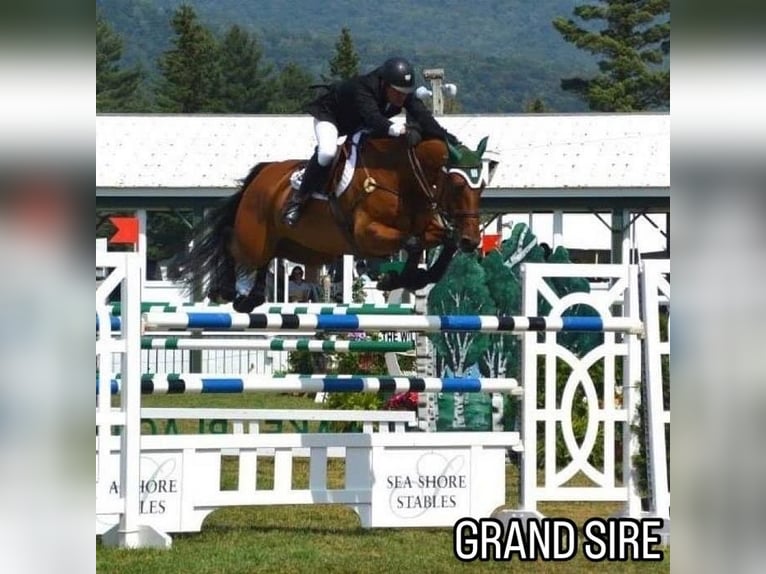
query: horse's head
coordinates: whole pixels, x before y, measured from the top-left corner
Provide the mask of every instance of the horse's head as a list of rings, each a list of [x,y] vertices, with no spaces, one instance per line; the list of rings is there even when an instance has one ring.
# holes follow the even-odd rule
[[[475,151],[463,145],[455,146],[447,143],[448,156],[442,170],[447,175],[441,179],[440,189],[437,188],[437,200],[445,216],[454,224],[459,248],[465,252],[472,252],[479,246],[481,238],[480,223],[480,197],[487,182],[482,159],[486,146],[488,137],[483,137]]]

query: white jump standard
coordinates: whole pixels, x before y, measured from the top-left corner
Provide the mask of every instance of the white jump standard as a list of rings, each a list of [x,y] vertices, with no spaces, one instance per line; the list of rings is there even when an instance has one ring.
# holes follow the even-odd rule
[[[540,517],[538,502],[599,500],[621,503],[624,517],[658,516],[669,522],[669,486],[667,476],[650,468],[650,505],[642,510],[632,461],[638,388],[648,386],[650,432],[647,457],[657,466],[666,460],[665,430],[671,417],[662,404],[661,350],[670,345],[659,341],[659,318],[655,312],[641,318],[638,302],[639,266],[561,265],[538,264],[521,267],[524,281],[522,316],[341,314],[261,313],[231,313],[212,307],[174,312],[140,305],[142,263],[136,253],[97,253],[97,266],[113,269],[96,290],[97,337],[96,530],[105,545],[170,547],[170,533],[200,531],[204,518],[216,509],[229,506],[332,503],[348,505],[358,513],[362,527],[452,527],[459,518]],[[336,375],[287,375],[275,378],[257,374],[141,373],[141,348],[246,348],[251,344],[300,349],[330,351],[325,345],[347,342],[279,338],[257,332],[283,330],[303,332],[360,331],[521,333],[522,384],[513,379]],[[218,409],[141,409],[141,394],[280,392],[496,392],[521,397],[520,432],[462,432],[430,433],[412,429],[412,420],[388,420],[395,413],[347,413],[342,416],[366,419],[363,433],[269,432],[263,419],[274,414]],[[193,420],[212,416],[230,420],[226,433],[141,434],[142,415]],[[574,292],[559,296],[548,288],[547,277],[609,277],[611,288],[603,293]],[[559,345],[558,334],[569,330],[601,333],[600,344],[581,359]],[[505,477],[509,449],[518,453],[522,480],[519,505],[507,509]],[[572,405],[582,391],[587,399],[588,427],[584,442],[576,441]],[[669,289],[669,266],[654,270],[668,279],[643,284],[644,308],[656,310],[658,293]],[[308,484],[293,484],[294,460],[308,457]],[[122,282],[121,317],[111,316],[107,296]],[[556,463],[558,433],[563,437],[571,461],[563,468]],[[342,457],[345,479],[333,484],[330,459]],[[559,360],[569,364],[572,372],[560,393],[557,386]],[[258,487],[258,469],[273,468],[272,488]],[[599,316],[566,316],[567,311],[582,304],[592,308]],[[569,482],[579,472],[588,476],[593,486],[570,486]],[[593,381],[588,368],[597,361],[603,363],[603,378]],[[604,463],[595,467],[589,454],[602,443]],[[301,421],[301,410],[289,410],[279,420]],[[550,317],[538,317],[540,297],[546,301]],[[642,353],[648,357],[648,379],[642,379]],[[617,433],[622,433],[622,454],[613,448]],[[603,425],[603,440],[594,438]],[[621,306],[621,317],[611,316]]]

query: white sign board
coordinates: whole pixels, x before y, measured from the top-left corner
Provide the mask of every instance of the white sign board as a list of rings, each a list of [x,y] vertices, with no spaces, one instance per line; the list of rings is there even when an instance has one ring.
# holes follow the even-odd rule
[[[432,450],[386,447],[384,456],[378,451],[373,459],[374,480],[372,498],[372,523],[374,527],[426,527],[451,525],[463,517],[486,517],[505,502],[504,487],[497,484],[504,484],[504,454],[501,449],[441,448]],[[482,472],[471,472],[481,467]]]

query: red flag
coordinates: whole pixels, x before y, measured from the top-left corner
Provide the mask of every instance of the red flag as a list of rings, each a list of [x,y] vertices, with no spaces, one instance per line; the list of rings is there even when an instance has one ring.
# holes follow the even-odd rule
[[[499,248],[501,238],[501,234],[486,234],[482,236],[482,240],[481,247],[483,256],[484,255],[493,250]]]
[[[109,217],[110,221],[114,224],[117,229],[116,233],[109,239],[109,243],[120,244],[137,244],[139,236],[139,220],[135,217]]]

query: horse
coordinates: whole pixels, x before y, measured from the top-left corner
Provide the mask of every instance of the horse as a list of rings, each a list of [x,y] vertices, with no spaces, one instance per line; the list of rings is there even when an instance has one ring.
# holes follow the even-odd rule
[[[328,264],[347,253],[360,257],[389,257],[403,249],[407,254],[402,272],[390,272],[379,277],[378,289],[386,291],[402,288],[415,291],[440,280],[457,250],[473,252],[480,243],[480,197],[487,180],[482,158],[488,138],[484,137],[475,150],[438,139],[426,139],[414,146],[408,145],[406,138],[370,138],[356,134],[341,146],[329,179],[331,193],[320,198],[315,194],[305,203],[299,223],[291,229],[282,222],[282,208],[291,191],[291,179],[307,162],[295,159],[259,163],[252,168],[238,191],[206,215],[195,231],[183,265],[182,281],[191,289],[201,284],[212,301],[231,302],[237,312],[248,312],[265,301],[268,268],[273,258],[280,257],[307,265]],[[236,280],[241,272],[255,273],[252,287],[247,295],[237,293]],[[441,245],[441,253],[427,270],[418,267],[423,251]]]

